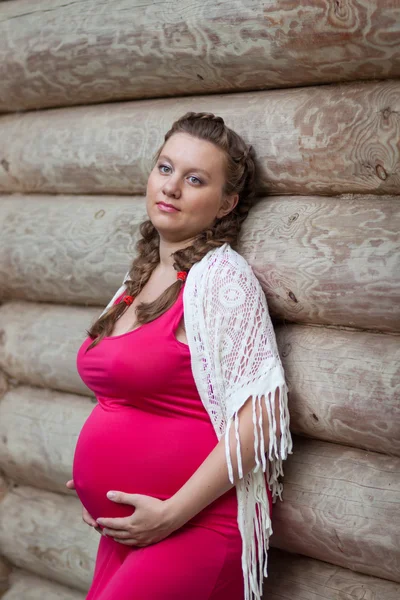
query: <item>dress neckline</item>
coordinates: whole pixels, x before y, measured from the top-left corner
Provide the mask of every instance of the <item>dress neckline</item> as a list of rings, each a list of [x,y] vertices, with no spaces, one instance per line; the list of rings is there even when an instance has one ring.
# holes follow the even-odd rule
[[[170,308],[158,317],[152,321],[148,323],[143,324],[133,329],[121,334],[108,336],[104,336],[101,340],[105,340],[118,339],[130,335],[140,330],[147,325],[151,325],[153,323],[157,322],[170,312],[170,311],[176,307],[177,303],[181,300],[183,292],[184,287],[183,285],[176,300]],[[183,342],[179,342],[179,340],[177,340],[179,343],[183,344]],[[122,297],[125,292],[120,296]]]

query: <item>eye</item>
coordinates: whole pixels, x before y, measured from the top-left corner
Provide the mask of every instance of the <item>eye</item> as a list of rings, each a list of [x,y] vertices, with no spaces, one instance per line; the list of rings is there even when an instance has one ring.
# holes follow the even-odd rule
[[[192,183],[196,185],[201,184],[202,184],[202,181],[196,177],[194,176],[189,176],[189,180],[191,180],[190,183]]]
[[[169,166],[162,164],[158,166],[159,171],[164,174],[170,173],[171,169]],[[166,171],[164,170],[165,168],[166,170]]]

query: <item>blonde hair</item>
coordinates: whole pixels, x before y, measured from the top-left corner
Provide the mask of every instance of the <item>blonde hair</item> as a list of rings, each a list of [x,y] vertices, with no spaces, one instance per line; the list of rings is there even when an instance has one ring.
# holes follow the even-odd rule
[[[254,201],[257,172],[254,151],[238,134],[225,125],[223,118],[210,113],[200,112],[201,113],[188,112],[174,122],[171,128],[165,135],[164,142],[155,155],[153,162],[157,161],[164,145],[171,136],[177,133],[187,133],[199,139],[211,142],[224,151],[226,156],[226,175],[223,193],[229,195],[237,193],[240,198],[235,208],[227,215],[219,219],[209,228],[199,233],[192,245],[177,251],[172,255],[174,259],[174,268],[178,271],[189,271],[192,266],[203,258],[209,251],[226,243],[234,247],[237,242],[241,227]],[[137,255],[132,264],[129,272],[132,280],[128,282],[126,294],[136,297],[147,282],[160,259],[159,252],[159,233],[148,219],[140,227],[141,237],[137,244]],[[184,281],[178,280],[170,286],[153,302],[139,304],[136,311],[137,323],[142,324],[153,321],[169,309],[177,299]],[[125,310],[127,306],[123,301],[111,307],[94,323],[87,333],[94,340],[87,350],[99,343],[102,338],[111,334],[117,320]]]

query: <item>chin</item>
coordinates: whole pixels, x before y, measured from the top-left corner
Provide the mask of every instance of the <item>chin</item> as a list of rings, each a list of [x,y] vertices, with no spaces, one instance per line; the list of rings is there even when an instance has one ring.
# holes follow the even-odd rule
[[[148,211],[148,216],[153,225],[157,230],[168,231],[178,231],[182,230],[182,223],[179,223],[179,213],[162,213],[155,207],[152,211]]]
[[[181,227],[169,227],[164,223],[160,224],[152,220],[153,225],[162,239],[170,243],[184,243],[196,237],[197,233],[188,232]]]

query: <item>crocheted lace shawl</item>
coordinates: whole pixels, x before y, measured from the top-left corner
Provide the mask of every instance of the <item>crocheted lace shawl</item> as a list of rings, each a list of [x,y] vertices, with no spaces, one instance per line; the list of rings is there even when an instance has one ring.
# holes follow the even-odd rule
[[[267,567],[269,540],[272,530],[264,472],[275,504],[278,496],[282,500],[283,485],[277,480],[283,473],[282,462],[292,451],[286,382],[264,293],[249,264],[227,244],[212,251],[192,267],[188,275],[184,291],[184,317],[194,379],[201,399],[214,427],[218,440],[224,436],[227,466],[230,482],[234,483],[229,444],[229,430],[234,426],[239,479],[236,484],[238,504],[238,525],[242,540],[242,565],[245,587],[245,600],[262,600],[263,578],[268,576]],[[253,470],[243,477],[239,428],[239,410],[251,396],[253,413],[255,465]],[[264,447],[261,404],[265,404],[269,422],[268,450],[264,453],[260,449]],[[280,427],[281,437],[277,437],[274,405],[275,391],[279,388]],[[121,287],[107,306],[103,313],[125,289],[130,278],[128,272]],[[258,428],[256,408],[257,403],[259,407]]]

